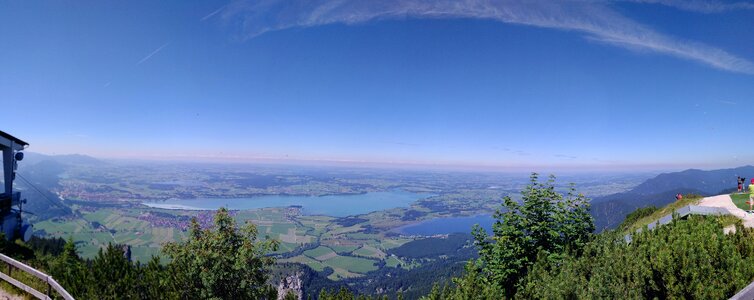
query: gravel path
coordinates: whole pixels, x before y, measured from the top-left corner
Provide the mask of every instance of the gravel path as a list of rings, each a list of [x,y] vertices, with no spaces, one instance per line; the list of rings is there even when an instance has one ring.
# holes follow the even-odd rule
[[[10,294],[5,291],[0,289],[0,300],[23,300],[24,298],[18,295],[14,295]]]
[[[699,206],[718,207],[724,208],[730,212],[733,215],[742,219],[744,227],[750,228],[754,227],[754,214],[747,213],[747,212],[737,207],[732,201],[729,195],[725,194],[724,195],[720,195],[708,197],[703,198],[698,204]]]

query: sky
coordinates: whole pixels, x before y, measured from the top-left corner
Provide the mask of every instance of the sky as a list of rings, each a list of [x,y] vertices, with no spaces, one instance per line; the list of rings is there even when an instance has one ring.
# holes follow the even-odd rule
[[[4,114],[0,129],[30,142],[28,151],[52,154],[80,153],[105,158],[122,158],[241,161],[277,160],[464,166],[484,168],[535,169],[544,166],[567,169],[601,168],[612,169],[711,168],[748,165],[754,163],[754,2],[649,0],[497,1],[470,0],[450,1],[393,0],[375,1],[316,0],[306,1],[180,1],[0,1],[0,101]]]

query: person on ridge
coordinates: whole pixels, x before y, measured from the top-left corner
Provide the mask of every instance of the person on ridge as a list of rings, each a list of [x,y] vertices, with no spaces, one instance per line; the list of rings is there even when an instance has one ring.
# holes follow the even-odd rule
[[[752,180],[751,178],[751,183],[749,186],[749,196],[750,208],[753,204],[754,206],[754,177]]]
[[[683,197],[681,193],[678,193],[676,196],[676,201],[679,201],[683,199]]]
[[[741,177],[739,176],[737,176],[737,192],[740,193],[742,188]]]
[[[745,181],[745,177],[736,176],[739,178],[737,179],[738,185],[738,193],[742,193],[743,191],[743,185]]]

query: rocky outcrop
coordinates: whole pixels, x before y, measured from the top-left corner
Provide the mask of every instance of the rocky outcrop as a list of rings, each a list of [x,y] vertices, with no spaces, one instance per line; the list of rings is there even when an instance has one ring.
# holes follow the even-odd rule
[[[291,294],[295,296],[295,299],[303,300],[303,291],[302,286],[301,273],[296,272],[296,274],[288,276],[282,279],[277,288],[278,292],[278,296],[277,299],[280,300],[286,299],[286,295]]]

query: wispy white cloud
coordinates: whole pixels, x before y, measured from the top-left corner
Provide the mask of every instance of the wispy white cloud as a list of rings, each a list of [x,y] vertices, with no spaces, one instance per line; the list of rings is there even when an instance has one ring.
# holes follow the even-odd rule
[[[583,33],[587,39],[629,49],[660,53],[698,62],[719,69],[739,73],[754,74],[754,63],[715,47],[671,37],[630,19],[612,9],[609,1],[563,0],[526,0],[522,1],[504,0],[385,0],[378,1],[334,0],[289,1],[285,0],[238,0],[228,5],[221,13],[222,19],[240,24],[244,38],[252,38],[267,32],[296,27],[307,27],[331,24],[357,24],[375,20],[403,18],[459,18],[486,19],[506,23],[524,25]]]
[[[393,141],[395,142],[385,142],[387,143],[402,146],[417,147],[422,145],[415,143],[402,142],[398,141],[397,141]]]
[[[152,52],[147,55],[136,63],[136,65],[139,65],[145,62],[150,59],[155,55],[161,51],[163,49],[169,45],[169,42],[164,44]]]
[[[754,3],[748,2],[725,2],[710,0],[618,0],[616,1],[653,4],[657,4],[672,7],[683,10],[704,13],[719,13],[737,10],[754,10]]]
[[[737,105],[737,102],[730,101],[724,100],[718,100],[719,103],[731,105]]]
[[[579,158],[577,156],[562,154],[554,154],[553,156],[557,158],[569,159],[571,160]]]

